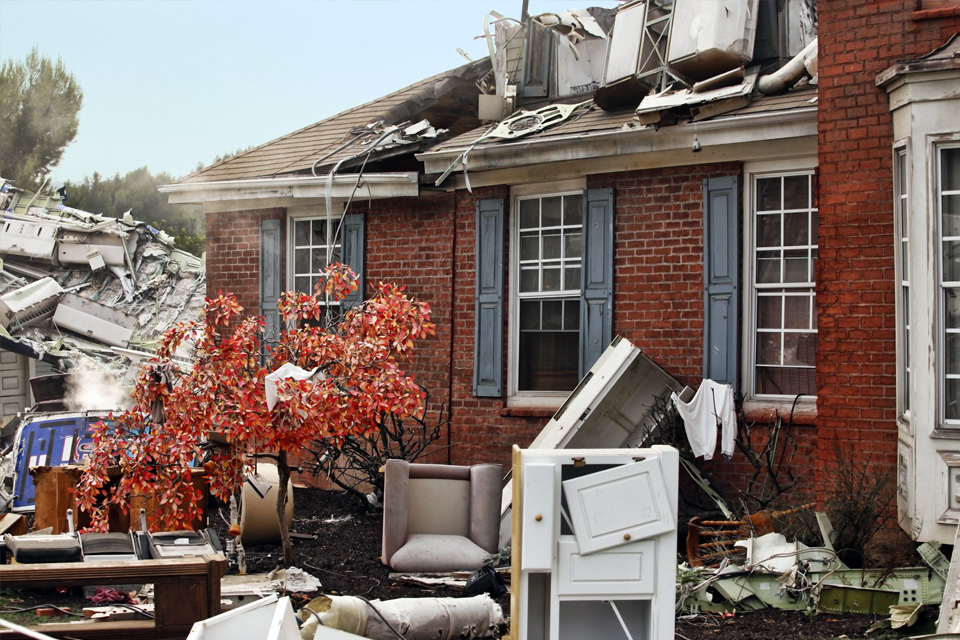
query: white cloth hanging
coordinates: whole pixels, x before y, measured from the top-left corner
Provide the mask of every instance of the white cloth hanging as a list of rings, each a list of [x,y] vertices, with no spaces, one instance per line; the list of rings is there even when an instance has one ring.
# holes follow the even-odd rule
[[[671,396],[673,403],[683,420],[688,441],[695,456],[711,460],[716,449],[718,425],[721,427],[721,453],[728,460],[733,456],[737,427],[732,385],[724,385],[705,378],[690,403],[683,402],[674,392]]]

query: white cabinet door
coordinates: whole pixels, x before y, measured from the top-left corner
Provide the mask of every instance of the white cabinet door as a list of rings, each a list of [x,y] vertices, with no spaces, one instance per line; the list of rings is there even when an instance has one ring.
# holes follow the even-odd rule
[[[668,495],[659,458],[652,457],[607,470],[564,481],[562,485],[580,554],[583,555],[652,537],[674,530],[676,526],[676,515]]]
[[[525,465],[522,472],[522,485],[525,498],[521,515],[522,537],[521,570],[549,571],[553,568],[556,507],[557,500],[556,491],[556,465],[547,463]]]

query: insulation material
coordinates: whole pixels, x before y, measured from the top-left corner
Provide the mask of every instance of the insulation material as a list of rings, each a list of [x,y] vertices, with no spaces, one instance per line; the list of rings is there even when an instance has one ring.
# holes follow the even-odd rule
[[[504,621],[501,607],[484,593],[470,598],[403,598],[387,601],[375,600],[371,602],[352,596],[324,596],[315,599],[303,607],[318,615],[310,617],[303,629],[309,624],[318,629],[316,619],[323,628],[332,628],[376,640],[394,640],[397,636],[390,626],[408,640],[443,640],[485,638],[493,638],[498,628]]]

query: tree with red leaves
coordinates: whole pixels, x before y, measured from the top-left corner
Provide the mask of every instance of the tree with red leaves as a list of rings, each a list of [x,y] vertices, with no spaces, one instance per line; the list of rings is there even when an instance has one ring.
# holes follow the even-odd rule
[[[283,329],[274,347],[264,345],[264,318],[242,316],[242,309],[231,294],[206,299],[205,314],[199,321],[177,324],[164,333],[158,351],[141,373],[132,395],[135,406],[94,428],[94,451],[77,487],[79,508],[91,514],[91,530],[106,530],[110,506],[128,511],[132,496],[152,496],[160,507],[148,516],[151,529],[186,529],[199,515],[201,492],[193,485],[190,468],[203,460],[210,493],[223,501],[238,493],[258,458],[275,459],[279,473],[277,508],[286,567],[292,563],[292,549],[284,518],[291,458],[315,440],[367,434],[386,416],[422,416],[426,393],[398,364],[411,357],[416,341],[434,332],[429,306],[406,295],[403,287],[381,282],[375,295],[349,311],[332,327],[319,326],[328,315],[331,301],[340,301],[357,288],[357,278],[348,268],[335,263],[326,270],[313,295],[296,292],[282,293],[279,306]],[[273,371],[285,364],[302,374],[274,379],[259,362],[262,347]],[[183,347],[193,348],[188,363],[176,355]]]

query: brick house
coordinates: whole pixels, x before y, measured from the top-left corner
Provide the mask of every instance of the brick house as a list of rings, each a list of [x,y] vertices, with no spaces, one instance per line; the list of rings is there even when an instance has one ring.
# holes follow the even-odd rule
[[[948,2],[819,2],[819,81],[770,95],[754,92],[703,103],[696,95],[652,111],[636,109],[664,75],[637,85],[597,82],[580,92],[521,58],[516,103],[500,86],[478,99],[492,62],[480,61],[431,78],[236,156],[164,187],[172,202],[201,202],[206,213],[208,289],[234,292],[246,309],[276,318],[272,302],[282,289],[310,287],[312,274],[332,256],[349,263],[369,283],[394,280],[431,305],[438,330],[421,348],[412,369],[431,395],[430,412],[449,411],[447,463],[509,462],[510,445],[530,443],[613,336],[624,336],[681,383],[696,388],[704,377],[735,385],[749,421],[792,413],[806,490],[819,492],[835,463],[836,443],[851,443],[860,463],[897,476],[901,526],[915,539],[953,542],[960,502],[960,414],[946,398],[957,395],[956,324],[938,311],[960,287],[939,265],[955,238],[948,231],[960,199],[960,66],[949,48],[923,59],[960,30],[960,5]],[[781,9],[810,8],[810,1],[761,2],[757,44],[774,60],[758,71],[768,75],[806,45],[784,35],[793,18]],[[525,131],[537,118],[505,120],[513,132],[497,136],[496,122],[517,108],[529,111],[558,104],[571,105],[561,113],[539,111],[550,125]],[[734,484],[747,468],[737,457],[713,466],[719,476]],[[492,123],[480,121],[477,107],[494,94],[504,107]],[[604,108],[583,104],[599,85],[618,89],[596,93]],[[915,489],[936,482],[937,492]],[[623,15],[641,2],[622,5]]]

